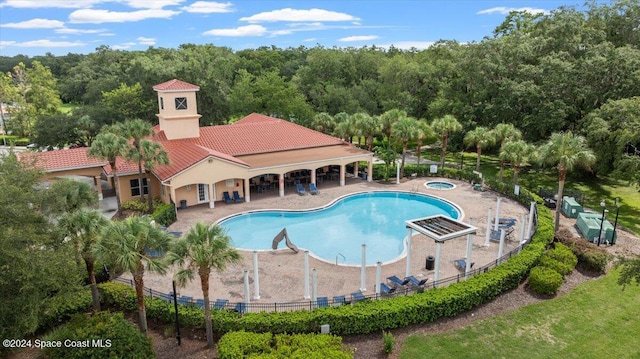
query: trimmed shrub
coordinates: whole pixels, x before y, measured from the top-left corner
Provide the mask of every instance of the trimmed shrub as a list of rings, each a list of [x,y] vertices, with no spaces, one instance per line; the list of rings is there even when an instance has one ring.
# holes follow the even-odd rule
[[[102,312],[92,317],[84,314],[74,315],[70,322],[56,329],[43,339],[47,341],[58,341],[62,343],[61,347],[43,349],[44,354],[51,358],[140,358],[155,358],[150,339],[140,332],[130,323],[124,317],[122,313]]]
[[[604,273],[608,264],[610,257],[606,250],[595,245],[581,238],[574,238],[573,234],[568,229],[564,229],[559,230],[555,237],[556,240],[565,245],[576,255],[578,262],[578,266],[584,269],[592,271],[596,271],[600,273]]]
[[[101,301],[108,306],[112,306],[124,311],[133,311],[137,310],[136,294],[134,289],[122,283],[110,282],[98,284],[98,286],[101,296]]]
[[[146,200],[134,199],[133,200],[129,200],[122,203],[122,209],[125,210],[130,210],[138,212],[146,212],[148,208],[148,204],[147,204]]]
[[[89,310],[92,306],[92,299],[90,290],[89,288],[78,291],[63,293],[47,299],[42,302],[42,312],[39,321],[39,329],[50,329],[69,319],[72,315]]]
[[[528,282],[529,287],[538,294],[544,294],[551,295],[555,294],[562,284],[563,282],[563,278],[561,274],[550,268],[543,266],[536,266],[531,271]]]
[[[240,359],[245,358],[252,354],[256,354],[269,353],[271,350],[271,345],[272,337],[271,333],[256,333],[240,331],[236,332],[230,332],[221,337],[217,345],[218,353],[220,359]]]
[[[168,226],[172,224],[177,220],[176,216],[175,207],[173,203],[163,204],[156,206],[152,215],[153,219],[159,224],[164,226]]]
[[[549,256],[545,253],[540,259],[539,266],[543,266],[552,269],[561,275],[565,276],[572,272],[575,267],[571,267],[570,265],[557,260]]]

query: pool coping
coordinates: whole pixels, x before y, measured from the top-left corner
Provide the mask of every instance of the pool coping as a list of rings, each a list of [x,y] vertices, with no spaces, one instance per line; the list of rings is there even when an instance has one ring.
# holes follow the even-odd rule
[[[445,191],[449,191],[457,188],[457,185],[453,183],[446,181],[439,180],[435,180],[433,181],[427,181],[422,185],[426,186],[424,187],[430,190]],[[447,188],[439,188],[429,187],[428,184],[430,183],[444,183],[449,184],[453,187]]]

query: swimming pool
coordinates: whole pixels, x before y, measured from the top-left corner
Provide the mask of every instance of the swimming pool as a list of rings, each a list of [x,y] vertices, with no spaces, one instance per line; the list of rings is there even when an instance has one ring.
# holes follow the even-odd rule
[[[448,215],[453,218],[460,218],[462,211],[452,203],[435,197],[407,192],[385,191],[374,191],[343,196],[325,207],[302,211],[272,210],[251,211],[228,217],[217,222],[227,230],[235,247],[248,250],[270,250],[273,239],[282,229],[286,228],[291,242],[301,249],[307,249],[315,257],[333,263],[339,258],[339,264],[356,265],[361,264],[361,244],[367,244],[367,265],[373,265],[378,261],[385,262],[392,261],[404,253],[404,239],[408,233],[403,221],[438,214]],[[278,248],[287,248],[282,241]]]
[[[452,183],[444,181],[429,181],[425,183],[425,187],[432,189],[443,190],[447,190],[454,189],[456,186]]]

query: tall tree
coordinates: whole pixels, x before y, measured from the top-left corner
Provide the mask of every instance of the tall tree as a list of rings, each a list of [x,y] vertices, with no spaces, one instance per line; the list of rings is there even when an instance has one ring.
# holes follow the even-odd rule
[[[111,127],[111,131],[129,140],[130,146],[125,156],[128,160],[136,161],[138,165],[138,179],[140,191],[140,198],[144,199],[144,191],[143,180],[144,174],[142,165],[143,163],[143,155],[141,147],[141,143],[143,139],[154,134],[151,125],[151,124],[140,119],[134,119],[132,120],[126,120],[125,122],[119,123]],[[149,182],[147,186],[151,186]]]
[[[425,141],[429,141],[430,144],[435,137],[434,132],[430,125],[423,119],[418,119],[416,125],[416,132],[417,150],[416,148],[417,156],[417,165],[420,165],[422,147]]]
[[[160,143],[147,140],[142,140],[140,145],[141,153],[141,158],[144,164],[144,165],[149,191],[147,198],[148,204],[148,213],[150,214],[154,212],[153,203],[153,197],[151,181],[151,174],[157,165],[169,165],[169,156]]]
[[[539,150],[540,156],[543,161],[548,164],[557,166],[559,176],[558,193],[558,201],[555,214],[555,231],[557,232],[559,228],[559,217],[562,206],[563,198],[563,191],[567,172],[579,166],[589,169],[591,165],[595,162],[596,158],[592,150],[588,148],[584,137],[576,135],[571,132],[553,133],[550,138]]]
[[[441,139],[441,144],[442,148],[441,153],[441,167],[444,168],[445,159],[448,140],[449,136],[453,133],[458,132],[462,130],[462,126],[454,116],[450,115],[445,115],[444,117],[438,118],[432,121],[431,127],[434,131]]]
[[[117,161],[118,157],[125,156],[127,149],[127,140],[124,138],[113,133],[106,132],[98,134],[92,144],[91,148],[88,150],[88,154],[93,157],[105,160],[109,163],[114,179],[114,187],[116,195],[117,209],[117,214],[120,214],[122,209],[120,198],[119,184],[117,170]]]
[[[101,102],[105,108],[112,110],[115,113],[119,114],[122,119],[127,120],[131,120],[139,118],[145,118],[150,120],[153,113],[153,106],[150,98],[147,97],[139,81],[132,86],[129,86],[122,82],[119,87],[110,91],[102,92],[102,98]]]
[[[340,112],[333,117],[337,120],[337,124],[334,130],[334,134],[339,137],[351,143],[352,142],[352,138],[357,131],[356,129],[355,122],[352,118],[352,116],[344,112]]]
[[[392,132],[392,128],[393,124],[397,122],[402,118],[407,118],[407,112],[403,110],[397,109],[392,109],[383,113],[380,117],[380,123],[382,128],[382,132],[386,135],[387,141],[391,141]]]
[[[367,147],[367,150],[371,151],[373,147],[374,136],[380,133],[380,125],[378,116],[373,117],[368,114],[363,112],[360,112],[353,115],[352,116],[359,133],[360,134],[365,137],[365,143]]]
[[[522,138],[522,134],[520,130],[516,129],[512,124],[501,123],[496,125],[493,131],[496,141],[500,143],[500,149],[504,148],[506,142],[519,140]],[[505,160],[501,158],[500,160],[500,164],[499,179],[502,180]]]
[[[323,133],[328,134],[332,133],[336,125],[335,119],[329,114],[325,112],[321,112],[316,114],[313,119],[312,124],[312,128],[318,131]]]
[[[514,141],[507,141],[501,149],[499,156],[501,161],[509,161],[514,169],[514,184],[518,185],[518,176],[521,168],[537,160],[536,151],[536,147],[521,140]]]
[[[475,146],[477,155],[476,167],[476,171],[480,171],[480,167],[481,155],[482,149],[492,146],[495,142],[495,137],[493,132],[485,127],[480,126],[471,131],[467,132],[464,138],[464,143],[468,146]]]
[[[175,237],[153,224],[150,216],[133,216],[121,221],[110,222],[103,230],[95,248],[96,257],[115,265],[116,269],[131,273],[133,277],[137,301],[140,331],[146,334],[147,326],[145,300],[143,291],[145,270],[165,275],[167,265],[163,258],[148,257],[146,250],[164,253],[168,250],[170,241]]]
[[[241,262],[242,255],[231,245],[231,239],[222,227],[215,225],[207,225],[199,221],[192,227],[184,238],[175,242],[172,249],[166,257],[170,263],[177,264],[180,268],[175,274],[175,278],[180,286],[184,286],[194,279],[196,273],[198,274],[204,299],[205,321],[207,341],[209,347],[214,347],[209,290],[209,278],[213,269],[222,274],[226,269],[227,265]]]
[[[400,168],[400,176],[404,178],[404,170],[405,160],[408,144],[412,140],[416,138],[417,134],[417,120],[412,117],[403,117],[393,124],[392,129],[392,133],[393,137],[398,139],[402,145],[402,152]]]
[[[59,226],[62,230],[64,235],[72,239],[77,255],[84,261],[90,284],[92,296],[93,309],[95,312],[100,311],[100,299],[95,276],[95,246],[102,230],[107,225],[108,221],[98,210],[92,210],[82,209],[67,213],[59,220]]]
[[[96,193],[88,183],[67,179],[57,181],[53,182],[47,194],[43,199],[43,212],[56,214],[63,213],[73,212],[85,207],[95,206],[98,202],[98,198]]]

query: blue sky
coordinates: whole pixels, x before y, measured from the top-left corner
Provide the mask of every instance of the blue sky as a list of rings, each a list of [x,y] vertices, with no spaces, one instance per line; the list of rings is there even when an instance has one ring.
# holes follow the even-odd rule
[[[133,50],[146,50],[149,46],[173,48],[185,43],[203,44],[208,43],[237,50],[275,45],[280,48],[321,45],[327,47],[393,46],[404,49],[413,47],[422,49],[441,39],[463,42],[479,41],[486,36],[491,36],[493,29],[502,22],[510,10],[546,13],[563,5],[581,7],[583,0],[478,1],[470,0],[359,1],[355,0],[314,1],[310,0],[281,1],[125,0],[0,0],[0,55],[7,56],[22,54],[31,56],[44,54],[91,53],[100,45],[107,45],[114,49]]]

